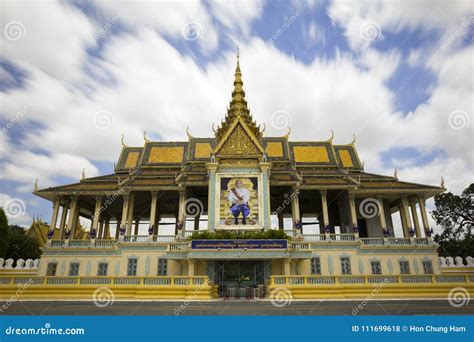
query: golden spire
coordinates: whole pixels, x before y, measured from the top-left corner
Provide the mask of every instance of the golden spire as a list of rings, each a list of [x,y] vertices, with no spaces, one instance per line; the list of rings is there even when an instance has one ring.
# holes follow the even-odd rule
[[[242,73],[240,67],[240,53],[238,48],[237,51],[237,63],[234,78],[234,87],[232,93],[231,103],[227,109],[227,113],[224,120],[221,125],[217,128],[216,133],[217,138],[222,137],[230,126],[235,120],[236,118],[240,117],[254,134],[258,138],[260,139],[261,133],[259,128],[253,120],[245,98],[245,92],[243,89]]]

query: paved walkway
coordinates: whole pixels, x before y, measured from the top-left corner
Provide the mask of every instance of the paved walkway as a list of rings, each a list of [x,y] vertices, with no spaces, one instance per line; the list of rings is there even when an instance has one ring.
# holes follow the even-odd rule
[[[447,300],[402,300],[398,301],[378,300],[373,300],[363,306],[362,301],[293,301],[281,307],[277,307],[267,300],[263,301],[235,300],[229,301],[219,300],[206,302],[150,301],[120,301],[116,300],[104,307],[96,307],[92,301],[16,301],[6,308],[2,307],[6,302],[0,302],[0,315],[147,315],[303,315],[353,315],[354,311],[358,315],[474,315],[474,301],[458,308],[451,306]],[[355,310],[360,305],[361,309]]]

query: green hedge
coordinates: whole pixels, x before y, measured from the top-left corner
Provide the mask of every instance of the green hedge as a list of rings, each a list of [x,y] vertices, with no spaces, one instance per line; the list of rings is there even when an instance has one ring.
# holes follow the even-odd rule
[[[250,231],[232,231],[223,230],[219,231],[214,231],[216,232],[206,231],[194,232],[191,237],[192,240],[206,240],[229,239],[290,239],[290,237],[281,230]]]

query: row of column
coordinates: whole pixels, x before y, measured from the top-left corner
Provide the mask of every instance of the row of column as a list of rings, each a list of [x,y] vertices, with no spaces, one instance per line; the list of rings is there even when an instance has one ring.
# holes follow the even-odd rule
[[[403,231],[405,237],[409,237],[415,235],[422,238],[421,229],[416,208],[417,201],[418,202],[421,214],[422,222],[426,236],[430,236],[430,230],[428,218],[426,210],[426,201],[420,196],[408,199],[408,196],[401,196],[400,207],[399,206]],[[299,204],[299,198],[297,192],[293,191],[293,199],[291,203],[292,207],[293,228],[296,234],[302,234],[302,225]],[[320,190],[321,201],[322,205],[322,221],[325,233],[329,233],[329,216],[327,194],[327,190]],[[355,234],[358,235],[358,230],[357,213],[354,193],[349,193],[350,220]],[[383,230],[384,234],[388,233],[385,213],[382,196],[377,196],[376,199],[378,203],[379,211],[378,217],[380,226]],[[283,215],[279,214],[278,219],[280,228],[283,228]],[[410,207],[410,212],[407,208]]]
[[[48,238],[50,241],[53,237],[59,215],[59,211],[61,204],[64,206],[61,214],[59,226],[59,238],[62,240],[63,236],[68,240],[74,237],[79,217],[78,196],[72,196],[69,198],[64,198],[58,197],[53,200],[53,208],[52,217],[50,223],[50,228],[48,234]],[[97,197],[95,206],[94,215],[92,219],[91,232],[91,237],[104,238],[110,236],[110,220],[108,217],[102,220],[100,219],[101,213],[101,197]]]
[[[407,196],[402,196],[399,207],[401,218],[402,227],[405,237],[410,237],[416,235],[417,237],[421,237],[421,229],[416,208],[416,204],[418,203],[420,210],[423,227],[425,231],[425,234],[428,238],[431,234],[428,218],[426,210],[426,200],[420,197],[412,198],[408,199]]]

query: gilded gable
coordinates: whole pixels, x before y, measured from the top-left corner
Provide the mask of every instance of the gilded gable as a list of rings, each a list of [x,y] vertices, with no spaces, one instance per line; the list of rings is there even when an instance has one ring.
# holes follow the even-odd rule
[[[239,123],[235,128],[224,143],[219,151],[219,155],[256,155],[260,153],[258,148],[245,131],[243,127]]]

